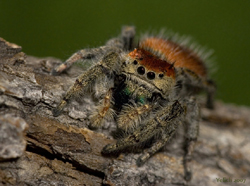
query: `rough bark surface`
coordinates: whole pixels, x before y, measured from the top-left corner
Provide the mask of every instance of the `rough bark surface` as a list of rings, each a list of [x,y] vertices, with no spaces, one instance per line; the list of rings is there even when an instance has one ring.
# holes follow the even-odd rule
[[[27,56],[21,51],[21,47],[0,39],[0,185],[95,185],[130,185],[193,185],[197,186],[202,185],[206,186],[236,184],[234,179],[246,179],[244,185],[250,185],[250,108],[240,107],[216,102],[214,111],[201,107],[201,114],[200,135],[194,152],[193,167],[193,179],[187,184],[183,177],[184,173],[182,164],[183,158],[183,134],[181,125],[179,131],[163,150],[154,156],[142,167],[137,167],[135,161],[140,153],[123,153],[116,157],[106,157],[101,155],[102,148],[107,144],[115,141],[111,134],[115,127],[114,123],[107,125],[102,129],[95,131],[88,129],[89,122],[88,117],[94,102],[87,96],[77,100],[73,100],[59,117],[53,117],[51,111],[59,101],[61,97],[82,71],[75,67],[60,76],[50,76],[51,69],[62,61],[52,58],[39,58]],[[227,182],[223,178],[231,179],[233,183]],[[201,106],[203,102],[201,98]]]

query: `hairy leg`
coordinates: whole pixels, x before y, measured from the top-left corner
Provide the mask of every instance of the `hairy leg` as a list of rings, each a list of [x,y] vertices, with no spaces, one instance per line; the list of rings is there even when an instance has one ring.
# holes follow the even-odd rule
[[[203,90],[206,91],[207,95],[206,106],[207,108],[212,109],[214,106],[214,99],[216,91],[216,87],[215,83],[211,80],[205,79],[202,77],[197,75],[197,74],[190,70],[184,68],[180,68],[178,72],[179,79],[177,82],[177,84],[181,90],[183,95],[181,96],[186,96],[186,93],[191,91],[192,92],[196,93],[195,91]]]
[[[138,158],[136,164],[137,162],[137,166],[141,166],[151,157],[164,146],[165,146],[165,145],[173,135],[175,132],[175,130],[171,131],[167,131],[170,133],[164,133],[161,138],[156,141],[151,147],[145,150],[144,151],[142,155]],[[175,123],[177,124],[177,122]],[[177,127],[177,125],[175,126]]]
[[[77,78],[74,84],[67,92],[59,104],[53,111],[53,115],[56,116],[60,115],[63,109],[71,98],[76,96],[80,94],[84,89],[88,87],[93,83],[100,77],[106,74],[111,74],[119,68],[120,64],[119,65],[120,60],[119,53],[114,52],[110,52],[110,53],[103,57],[101,61],[90,69],[89,70],[85,72]]]
[[[139,145],[155,136],[155,135],[160,134],[164,130],[166,134],[170,134],[176,127],[176,122],[172,122],[174,120],[180,116],[184,111],[181,105],[177,101],[171,105],[162,109],[156,114],[155,118],[151,119],[149,122],[144,125],[139,126],[133,133],[125,138],[118,140],[117,143],[105,146],[102,152],[105,154],[107,154],[115,152],[120,151],[128,147],[133,146]]]
[[[122,29],[122,34],[123,46],[124,50],[128,50],[128,51],[133,49],[134,39],[136,31],[135,33],[135,27],[133,26],[123,26]]]
[[[123,26],[122,29],[121,33],[121,37],[113,38],[106,42],[106,45],[98,48],[84,49],[80,50],[72,55],[72,56],[63,63],[56,67],[51,71],[52,75],[58,75],[69,68],[76,62],[80,60],[95,59],[106,54],[109,50],[113,50],[114,48],[126,50],[131,50],[133,47],[133,42],[135,34],[135,27],[131,26]]]
[[[115,113],[113,109],[111,108],[112,102],[112,89],[109,89],[105,95],[103,99],[102,101],[101,99],[101,103],[98,107],[97,112],[93,114],[90,118],[91,124],[92,127],[96,128],[101,126],[105,118],[109,119],[113,118],[113,117]]]
[[[205,88],[207,92],[207,100],[206,104],[207,108],[212,109],[214,108],[214,101],[216,90],[216,84],[211,80],[207,80],[205,83],[206,87]]]
[[[64,71],[65,71],[69,68],[76,62],[80,60],[82,60],[93,59],[103,55],[111,48],[109,47],[103,46],[103,47],[88,49],[84,49],[80,50],[72,55],[72,56],[63,63],[53,69],[51,73],[53,74],[51,75],[58,75]]]
[[[135,129],[141,121],[142,118],[147,116],[152,109],[153,109],[153,105],[151,104],[138,105],[134,104],[135,105],[130,105],[123,107],[120,114],[119,115],[117,121],[118,128],[123,130],[126,131],[133,131],[133,129]]]
[[[123,50],[129,51],[133,49],[134,45],[134,39],[136,31],[134,26],[123,26],[121,32],[121,36],[116,38],[113,38],[107,41],[105,45],[107,46],[119,48]]]

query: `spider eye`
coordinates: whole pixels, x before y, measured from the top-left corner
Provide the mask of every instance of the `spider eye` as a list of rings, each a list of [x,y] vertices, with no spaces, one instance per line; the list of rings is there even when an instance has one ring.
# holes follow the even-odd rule
[[[161,79],[164,75],[165,74],[159,74],[159,76]]]
[[[138,63],[137,60],[134,60],[133,63],[135,65],[139,64]]]
[[[153,72],[148,72],[147,74],[147,78],[151,80],[155,78],[155,73]]]
[[[143,75],[145,72],[145,68],[141,66],[137,68],[137,72],[141,75]]]

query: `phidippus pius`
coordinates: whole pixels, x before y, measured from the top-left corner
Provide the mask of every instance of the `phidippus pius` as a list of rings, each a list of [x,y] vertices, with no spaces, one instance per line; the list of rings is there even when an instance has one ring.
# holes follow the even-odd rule
[[[197,52],[193,51],[179,42],[173,37],[153,36],[145,36],[139,39],[138,45],[134,45],[135,28],[131,26],[123,26],[121,36],[109,40],[105,45],[98,48],[86,49],[81,50],[72,55],[67,61],[54,69],[52,74],[58,74],[70,67],[75,61],[91,59],[96,62],[86,71],[81,74],[70,88],[59,104],[53,111],[53,116],[58,116],[71,98],[80,95],[90,87],[100,101],[95,110],[90,118],[92,127],[98,127],[102,126],[103,122],[109,120],[115,120],[118,130],[122,130],[128,135],[123,138],[119,139],[116,143],[105,146],[102,151],[105,155],[120,151],[151,142],[151,147],[144,149],[143,153],[137,160],[137,165],[140,166],[155,153],[160,150],[175,133],[178,126],[182,123],[185,127],[185,152],[184,159],[185,179],[190,181],[191,177],[190,162],[192,159],[192,153],[199,130],[199,110],[194,97],[200,90],[204,90],[207,94],[207,107],[212,108],[215,89],[214,83],[209,79],[204,57]]]

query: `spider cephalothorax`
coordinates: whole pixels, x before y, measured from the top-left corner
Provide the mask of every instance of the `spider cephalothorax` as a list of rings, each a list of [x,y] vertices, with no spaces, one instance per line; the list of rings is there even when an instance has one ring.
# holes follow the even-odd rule
[[[75,61],[89,59],[96,60],[96,63],[76,79],[75,83],[68,91],[58,106],[53,111],[54,116],[58,116],[71,98],[78,95],[92,85],[95,84],[93,91],[100,101],[90,118],[92,127],[101,127],[104,121],[115,120],[119,129],[124,131],[128,135],[118,140],[115,144],[109,144],[101,151],[105,154],[122,151],[131,147],[138,146],[154,138],[150,148],[146,148],[141,156],[137,159],[137,166],[141,165],[156,152],[164,146],[168,140],[172,137],[180,123],[184,123],[186,128],[185,154],[184,159],[185,177],[187,180],[191,178],[191,171],[189,165],[191,158],[193,147],[198,135],[199,110],[193,96],[200,90],[205,90],[207,93],[207,106],[213,108],[213,99],[215,87],[212,81],[208,79],[207,70],[203,58],[186,47],[168,38],[156,37],[145,37],[139,41],[139,45],[135,49],[133,43],[135,32],[134,27],[123,27],[121,36],[108,41],[106,45],[98,48],[88,49],[81,50],[74,54],[64,63],[53,70],[53,74],[58,74],[70,67]]]
[[[138,48],[140,49],[135,49],[131,52],[128,55],[129,60],[127,60],[124,66],[124,70],[126,74],[131,75],[129,74],[134,75],[143,80],[154,86],[155,91],[157,91],[162,94],[163,98],[172,89],[175,83],[175,70],[173,66],[174,65],[169,63],[165,60],[163,60],[158,57],[149,51],[142,48]]]

